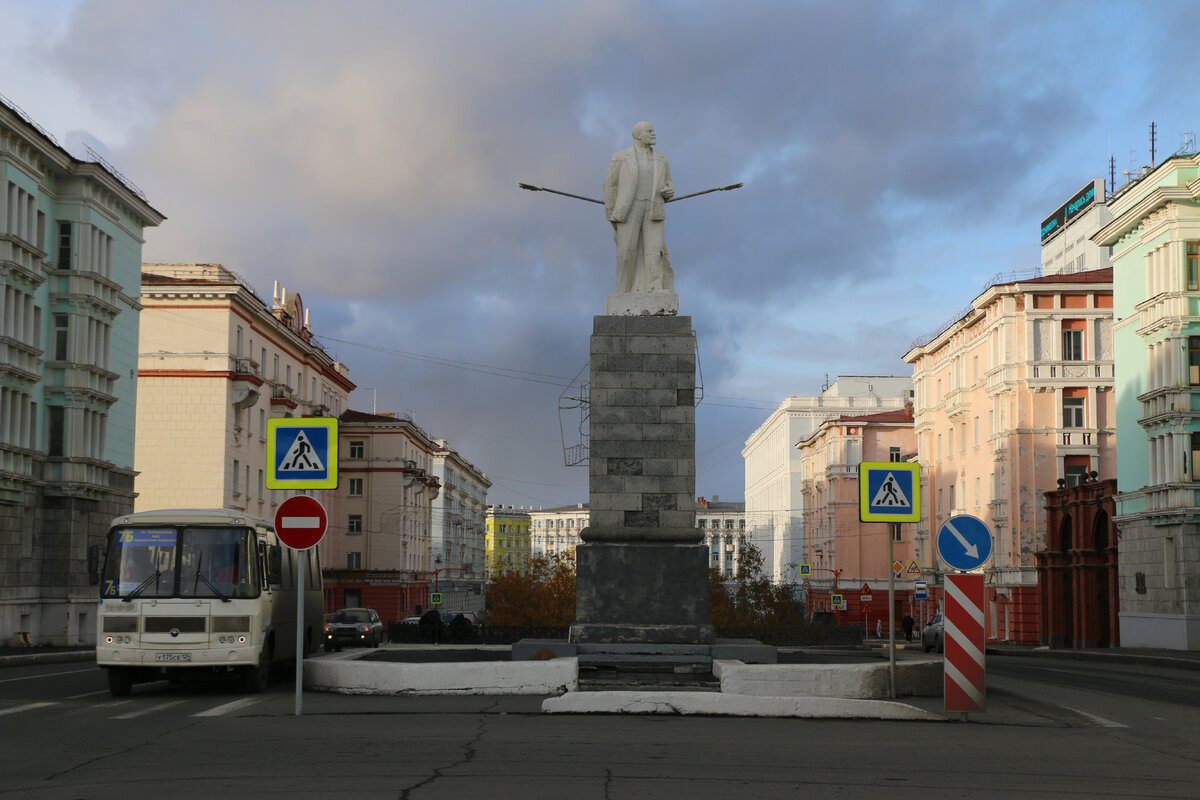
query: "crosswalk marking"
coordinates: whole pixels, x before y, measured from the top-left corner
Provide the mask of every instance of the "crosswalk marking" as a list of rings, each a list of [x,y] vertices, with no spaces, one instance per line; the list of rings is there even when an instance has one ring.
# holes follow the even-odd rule
[[[131,719],[143,716],[175,706],[185,702],[185,700],[176,700],[150,706],[113,717],[115,719]]]
[[[9,708],[5,709],[0,709],[0,716],[19,713],[49,706],[56,705],[56,702],[47,701],[43,702],[37,702]]]
[[[197,717],[210,717],[221,716],[249,706],[259,702],[256,698],[243,698],[191,715]]]

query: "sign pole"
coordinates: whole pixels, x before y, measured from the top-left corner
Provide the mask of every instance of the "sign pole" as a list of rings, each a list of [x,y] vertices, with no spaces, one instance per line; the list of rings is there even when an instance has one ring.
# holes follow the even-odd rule
[[[302,712],[303,665],[304,596],[305,586],[305,576],[308,566],[308,550],[300,550],[298,556],[297,604],[296,647],[295,692],[295,715],[299,716]]]
[[[894,602],[895,596],[895,569],[890,566],[894,563],[894,546],[895,534],[899,527],[899,523],[888,523],[888,561],[889,567],[888,600],[889,612],[888,616],[889,634],[889,677],[890,697],[896,699],[895,610]]]

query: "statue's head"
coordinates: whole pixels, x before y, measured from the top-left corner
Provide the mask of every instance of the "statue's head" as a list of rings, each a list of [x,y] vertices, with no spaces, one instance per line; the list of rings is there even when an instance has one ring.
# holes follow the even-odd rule
[[[632,134],[635,141],[647,146],[654,145],[656,141],[655,131],[652,123],[643,121],[636,124],[633,129]]]

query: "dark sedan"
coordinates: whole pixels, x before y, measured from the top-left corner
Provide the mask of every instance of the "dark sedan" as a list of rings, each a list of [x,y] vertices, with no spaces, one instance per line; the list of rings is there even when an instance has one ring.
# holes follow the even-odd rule
[[[382,621],[374,608],[344,608],[334,613],[324,626],[324,647],[326,651],[340,650],[342,646],[348,644],[375,647],[386,638]]]

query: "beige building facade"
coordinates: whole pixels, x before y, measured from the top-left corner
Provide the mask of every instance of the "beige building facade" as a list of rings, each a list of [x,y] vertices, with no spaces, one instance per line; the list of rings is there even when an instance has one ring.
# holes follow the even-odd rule
[[[923,344],[915,345],[903,358],[914,367],[915,427],[922,478],[924,519],[915,530],[918,561],[939,571],[934,536],[951,516],[969,514],[982,520],[993,532],[993,555],[985,568],[990,602],[986,615],[990,639],[1034,644],[1039,640],[1034,553],[1045,547],[1044,491],[1082,482],[1094,472],[1103,478],[1116,474],[1114,375],[1112,341],[1112,272],[1110,268],[997,283],[973,300],[969,313]]]
[[[905,376],[840,376],[817,396],[789,396],[746,441],[742,453],[745,463],[746,522],[749,537],[761,551],[765,571],[775,580],[797,580],[796,566],[803,560],[807,547],[803,533],[804,497],[801,491],[801,462],[795,445],[813,434],[823,421],[839,416],[868,414],[901,409],[912,400],[912,378]]]
[[[279,503],[293,492],[265,488],[267,419],[280,417],[335,416],[344,410],[353,387],[347,366],[333,360],[313,339],[308,310],[299,295],[276,286],[270,305],[261,300],[250,285],[230,270],[215,264],[142,264],[135,457],[135,511],[182,507],[234,509],[271,520]],[[312,494],[330,508],[335,492],[318,490]]]

